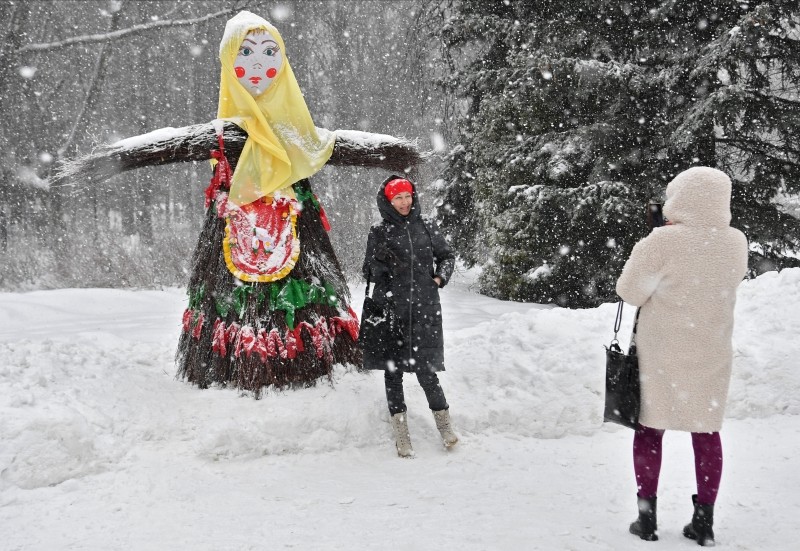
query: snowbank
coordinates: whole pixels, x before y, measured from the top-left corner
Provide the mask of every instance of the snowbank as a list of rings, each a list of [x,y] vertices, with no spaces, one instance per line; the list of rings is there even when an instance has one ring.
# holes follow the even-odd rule
[[[181,453],[216,461],[285,454],[311,453],[382,446],[390,435],[380,374],[337,370],[333,381],[304,391],[268,392],[260,402],[229,389],[201,391],[176,379],[172,360],[184,298],[180,291],[61,290],[20,294],[0,294],[0,353],[5,360],[0,370],[0,426],[4,441],[0,455],[0,487],[38,488],[105,471],[144,441],[179,447]],[[556,438],[616,429],[602,425],[604,345],[610,340],[615,310],[612,304],[582,311],[497,301],[476,295],[457,283],[444,291],[447,372],[441,376],[457,427],[466,435],[507,434],[519,437]],[[737,309],[733,378],[727,416],[741,419],[800,413],[800,370],[796,369],[800,350],[800,269],[769,273],[741,285]],[[407,390],[410,424],[434,430],[423,394],[411,376]],[[633,309],[628,308],[621,335],[628,335]]]
[[[418,457],[403,461],[394,454],[380,374],[337,370],[333,383],[293,392],[269,392],[258,402],[231,389],[200,390],[175,379],[173,356],[185,300],[183,291],[64,290],[0,295],[0,522],[4,549],[186,549],[214,551],[252,549],[428,549],[434,546],[463,551],[526,549],[592,551],[631,549],[644,545],[626,531],[635,513],[635,487],[630,462],[630,430],[602,424],[603,346],[610,338],[616,306],[575,310],[502,302],[471,293],[465,283],[456,282],[443,291],[447,371],[441,376],[461,442],[451,453],[442,448],[422,393],[414,380],[406,386],[412,439]],[[795,457],[800,424],[799,412],[800,270],[786,270],[743,283],[739,290],[733,376],[725,433],[726,467],[715,527],[719,544],[736,549],[789,549],[795,544],[800,480]],[[691,515],[689,495],[695,492],[690,440],[678,432],[666,435],[659,505],[660,550],[676,551],[692,545],[679,532]],[[621,335],[629,334],[633,309],[628,308]]]

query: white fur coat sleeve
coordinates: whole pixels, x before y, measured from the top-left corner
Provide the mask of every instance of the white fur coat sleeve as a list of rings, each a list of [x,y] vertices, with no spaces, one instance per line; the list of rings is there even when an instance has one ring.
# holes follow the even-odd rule
[[[617,292],[624,301],[632,305],[640,307],[645,304],[657,288],[662,276],[663,257],[659,253],[658,248],[651,236],[642,240],[635,245],[616,286]]]

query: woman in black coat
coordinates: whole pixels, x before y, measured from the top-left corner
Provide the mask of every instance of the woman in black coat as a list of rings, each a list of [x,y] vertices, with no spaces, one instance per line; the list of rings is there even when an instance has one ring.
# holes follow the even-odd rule
[[[364,368],[384,370],[387,399],[399,456],[413,455],[407,423],[403,386],[403,372],[415,373],[425,393],[445,446],[449,448],[459,440],[452,429],[446,400],[436,373],[444,370],[443,340],[441,307],[438,290],[446,284],[454,269],[454,254],[434,222],[423,218],[414,185],[404,177],[392,176],[382,183],[377,195],[378,208],[383,220],[370,229],[363,269],[364,278],[374,283],[372,299],[393,313],[383,323],[395,323],[397,331],[397,340],[389,343],[379,342],[364,342]]]

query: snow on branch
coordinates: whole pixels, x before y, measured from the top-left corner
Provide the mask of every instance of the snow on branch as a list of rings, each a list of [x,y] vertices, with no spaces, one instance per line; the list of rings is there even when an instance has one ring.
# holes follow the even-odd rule
[[[19,48],[16,52],[18,54],[26,52],[38,52],[62,49],[71,46],[81,44],[93,44],[105,42],[133,35],[141,34],[155,29],[164,28],[189,26],[201,23],[221,17],[240,11],[248,2],[194,19],[174,20],[161,20],[135,25],[131,27],[110,32],[78,36],[54,42],[28,44]]]
[[[80,182],[99,183],[117,174],[142,167],[161,165],[179,162],[204,161],[211,158],[210,150],[219,149],[214,122],[201,124],[177,128],[168,127],[99,147],[87,155],[62,162],[50,180],[51,185],[65,185]],[[333,153],[328,161],[329,165],[380,168],[391,171],[403,172],[425,162],[428,155],[418,150],[416,143],[389,135],[347,130],[337,130]],[[248,134],[232,122],[224,122],[223,133],[226,156],[231,160],[239,158]]]
[[[429,157],[429,153],[420,152],[415,141],[411,141],[389,135],[350,130],[335,130],[336,139],[333,152],[328,164],[339,166],[358,166],[370,168],[378,168],[398,172],[404,172],[424,163]]]

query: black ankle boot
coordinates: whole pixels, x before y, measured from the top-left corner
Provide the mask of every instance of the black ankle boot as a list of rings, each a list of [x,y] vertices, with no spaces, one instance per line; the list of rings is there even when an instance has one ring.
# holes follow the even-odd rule
[[[714,504],[701,504],[697,502],[697,495],[693,495],[692,499],[694,507],[694,511],[691,522],[684,527],[683,533],[685,537],[696,540],[699,545],[711,547],[715,546],[715,542],[713,530],[713,524]]]
[[[638,519],[631,524],[629,529],[630,533],[639,536],[642,540],[651,541],[657,541],[658,537],[656,534],[657,527],[656,512],[656,506],[657,498],[655,497],[648,499],[641,498],[637,496],[637,503],[639,514]]]

